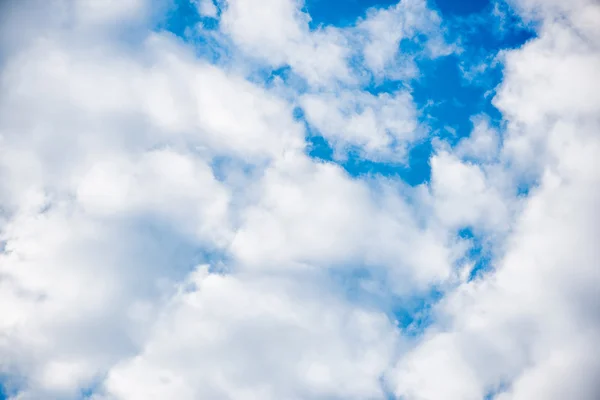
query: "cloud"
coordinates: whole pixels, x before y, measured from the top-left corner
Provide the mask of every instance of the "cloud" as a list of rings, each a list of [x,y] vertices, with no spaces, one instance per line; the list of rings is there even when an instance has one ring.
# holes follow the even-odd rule
[[[262,7],[257,7],[249,0],[229,0],[224,3],[224,10],[221,21],[221,28],[240,49],[263,60],[273,67],[289,65],[293,71],[305,79],[311,87],[330,87],[337,84],[355,84],[364,80],[365,72],[379,78],[402,79],[413,76],[416,72],[413,63],[414,55],[400,51],[401,40],[415,41],[417,37],[426,38],[424,45],[429,56],[434,57],[452,52],[452,47],[445,44],[440,26],[440,19],[437,13],[427,8],[426,1],[412,0],[403,1],[386,9],[370,9],[366,16],[357,20],[353,26],[341,28],[326,25],[310,29],[309,24],[311,17],[303,9],[304,2],[295,0],[271,0]]]
[[[422,1],[406,0],[387,8],[373,8],[347,27],[311,26],[309,13],[300,1],[272,0],[260,6],[243,0],[193,2],[201,16],[218,19],[214,42],[186,41],[158,28],[168,3],[57,1],[2,5],[0,107],[0,377],[12,400],[59,399],[129,400],[161,398],[262,399],[481,399],[490,394],[501,400],[597,398],[599,364],[592,354],[600,335],[597,288],[600,186],[598,100],[597,4],[581,0],[575,4],[523,0],[514,7],[537,24],[538,36],[519,48],[489,55],[503,64],[504,76],[493,101],[505,119],[495,128],[482,113],[472,117],[473,131],[454,146],[431,136],[412,97],[410,83],[419,73],[415,59],[441,57],[453,49],[445,43],[441,17]],[[368,174],[352,177],[341,165],[349,151],[365,162],[407,164],[412,144],[423,138],[433,143],[430,181],[412,188],[394,175]],[[324,137],[336,153],[330,162],[319,161],[306,154],[309,129]],[[475,241],[490,249],[488,264],[480,274],[470,278]],[[400,311],[422,302],[411,317],[428,320],[417,331],[398,322]],[[219,60],[205,60],[202,45],[228,55]],[[289,74],[263,79],[272,69],[285,67]],[[474,238],[460,237],[467,229]]]
[[[300,102],[305,113],[306,120],[313,126],[333,145],[337,157],[344,158],[348,151],[354,148],[359,149],[363,158],[378,161],[404,162],[406,158],[408,144],[413,142],[422,136],[422,128],[418,126],[417,113],[410,94],[406,91],[400,91],[391,94],[385,93],[376,96],[369,93],[357,90],[348,90],[336,94],[328,93],[307,94],[301,97]]]
[[[286,281],[296,262],[323,268],[349,260],[345,246],[357,246],[363,263],[375,264],[397,277],[393,290],[411,291],[408,281],[418,281],[421,286],[448,274],[454,256],[437,234],[417,227],[409,215],[396,216],[390,207],[380,212],[368,184],[354,181],[337,166],[318,164],[304,155],[304,129],[292,116],[293,104],[237,73],[195,59],[192,50],[168,34],[154,32],[130,20],[132,7],[149,7],[143,3],[105,4],[101,10],[91,10],[99,4],[72,3],[61,13],[61,2],[46,5],[57,12],[46,24],[37,25],[37,16],[16,11],[30,38],[3,48],[2,93],[0,100],[2,235],[3,250],[0,260],[2,310],[1,371],[20,398],[76,398],[90,388],[119,393],[115,383],[128,358],[143,354],[151,341],[155,317],[167,304],[179,302],[175,287],[192,272],[198,262],[222,258],[229,261],[223,266],[216,261],[212,267],[243,272],[278,266]],[[351,380],[356,384],[348,389],[360,396],[376,396],[381,393],[380,376],[387,363],[394,340],[394,322],[381,312],[357,307],[333,296],[331,331],[316,332],[310,341],[301,332],[297,350],[319,352],[317,344],[321,338],[333,346],[339,336],[360,329],[344,346],[325,357],[307,361],[306,371],[294,372],[298,356],[293,356],[287,369],[281,369],[282,381],[272,388],[276,393],[344,394],[335,382]],[[388,233],[401,235],[413,244],[431,250],[427,266],[421,265],[422,256],[410,256],[396,273],[398,251],[392,241],[362,243],[365,232],[383,240]],[[303,317],[305,326],[319,326],[320,297],[308,297],[315,310]],[[250,277],[233,275],[225,279],[210,275],[209,282],[231,282],[243,288]],[[116,22],[133,30],[123,37],[109,35],[109,25]],[[236,325],[237,319],[215,323],[216,330]],[[392,204],[405,204],[399,193],[385,197]],[[266,310],[267,328],[280,318]],[[304,301],[302,296],[285,300],[289,308]],[[259,296],[271,285],[245,289]],[[253,359],[244,357],[237,360],[242,372]],[[183,321],[195,314],[182,303]],[[266,229],[262,215],[283,233]],[[364,346],[364,355],[355,355],[353,345]],[[273,360],[273,371],[281,368],[285,360]],[[325,203],[331,206],[319,214],[313,212]],[[337,370],[350,359],[356,366]],[[348,204],[358,194],[364,203]],[[379,344],[379,338],[389,337],[390,345]],[[128,40],[135,35],[139,40],[134,48]],[[298,226],[305,219],[304,233],[288,223]],[[63,23],[74,9],[72,24]],[[322,371],[331,371],[331,378],[322,378]],[[368,209],[378,214],[372,222]],[[372,343],[381,349],[372,354]],[[280,348],[290,347],[284,338]],[[363,362],[373,366],[363,371]],[[318,284],[307,280],[307,288]]]
[[[216,18],[218,15],[218,10],[217,6],[213,0],[199,0],[198,2],[197,0],[197,5],[199,14],[203,16]]]
[[[432,282],[443,280],[452,274],[452,266],[457,257],[451,242],[438,230],[421,225],[419,220],[414,216],[412,208],[402,194],[402,187],[386,182],[364,182],[351,180],[339,166],[323,163],[315,163],[304,156],[298,159],[291,158],[282,160],[266,171],[260,187],[260,197],[242,213],[242,223],[231,244],[232,255],[246,268],[269,269],[331,267],[343,269],[367,266],[387,270],[392,291],[405,292],[412,282],[421,288]],[[414,252],[410,249],[420,249]]]
[[[176,295],[162,314],[141,354],[116,366],[107,377],[106,393],[98,398],[118,398],[139,399],[151,397],[173,396],[183,399],[203,397],[220,398],[243,398],[259,396],[264,399],[318,397],[370,398],[383,396],[379,377],[386,367],[398,340],[397,331],[384,314],[349,306],[332,297],[317,291],[301,279],[295,282],[288,279],[245,276],[222,276],[209,274],[205,267],[200,267],[190,277],[185,289]]]
[[[438,318],[444,323],[430,330],[419,346],[398,363],[394,377],[397,394],[412,398],[479,399],[487,393],[496,393],[498,399],[522,399],[534,396],[557,399],[567,396],[590,399],[598,395],[598,387],[593,377],[598,375],[599,364],[589,356],[589,350],[598,339],[598,319],[591,316],[598,305],[594,287],[598,283],[597,266],[597,206],[600,194],[596,189],[599,178],[597,160],[591,155],[599,149],[596,95],[584,91],[599,84],[598,74],[591,74],[599,55],[584,38],[590,33],[579,34],[584,25],[570,26],[568,22],[551,18],[554,4],[540,10],[543,19],[538,38],[521,48],[506,54],[505,67],[506,75],[495,101],[509,121],[502,156],[514,163],[508,173],[513,175],[537,173],[539,184],[531,193],[522,212],[518,214],[502,255],[495,261],[494,271],[483,278],[460,286],[440,304]],[[560,72],[571,63],[575,66],[568,72]]]
[[[489,121],[482,117],[473,119],[474,128],[469,137],[461,140],[455,151],[461,157],[473,160],[487,162],[491,161],[497,156],[499,149],[499,133],[493,128],[489,126]]]
[[[456,228],[460,228],[465,226],[502,231],[506,230],[510,217],[509,207],[511,200],[510,196],[502,191],[501,182],[496,182],[493,169],[487,173],[477,165],[462,161],[455,156],[445,151],[441,151],[430,159],[432,172],[431,186],[433,206],[439,218],[443,223]]]
[[[372,8],[352,25],[345,27],[325,25],[310,27],[310,15],[306,12],[302,1],[272,0],[263,7],[256,7],[251,1],[241,0],[224,1],[220,22],[221,39],[233,45],[232,53],[251,61],[248,69],[256,68],[255,63],[262,67],[275,69],[289,67],[288,84],[298,90],[288,95],[296,99],[305,112],[308,122],[333,144],[342,158],[350,148],[358,148],[368,160],[405,162],[406,147],[418,139],[425,128],[419,127],[418,117],[410,93],[406,90],[375,96],[365,88],[372,84],[378,85],[387,80],[400,87],[400,82],[418,76],[415,59],[419,57],[434,58],[452,53],[455,49],[444,41],[440,17],[421,0],[403,1],[387,8]],[[331,113],[333,118],[323,117]]]
[[[308,25],[310,18],[307,14],[301,11],[301,2],[294,0],[270,0],[258,8],[251,0],[231,0],[226,2],[221,21],[221,29],[244,51],[254,56],[264,59],[267,63],[276,67],[289,65],[311,84],[322,85],[334,80],[347,81],[352,79],[346,60],[349,54],[347,40],[336,28],[325,28],[310,32]]]
[[[382,74],[396,76],[402,69],[396,58],[407,51],[401,47],[402,40],[411,40],[417,36],[429,36],[427,51],[433,56],[443,55],[453,52],[452,47],[445,44],[440,29],[441,19],[436,12],[428,8],[426,2],[418,0],[409,0],[400,2],[386,9],[371,9],[366,18],[357,23],[357,28],[366,38],[363,51],[365,63],[375,74]]]

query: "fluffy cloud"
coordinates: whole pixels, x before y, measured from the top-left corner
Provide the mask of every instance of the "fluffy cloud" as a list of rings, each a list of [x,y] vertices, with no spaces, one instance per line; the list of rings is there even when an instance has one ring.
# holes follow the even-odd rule
[[[361,20],[357,25],[358,30],[366,38],[363,53],[367,67],[377,75],[400,77],[405,73],[411,73],[399,61],[408,53],[399,51],[402,39],[410,41],[418,35],[429,37],[427,52],[434,56],[451,52],[452,48],[444,43],[440,30],[441,19],[436,12],[428,8],[426,2],[419,0],[407,0],[398,3],[386,9],[372,9],[365,19]]]
[[[502,400],[597,398],[599,365],[591,350],[600,339],[597,308],[600,179],[598,123],[598,5],[582,0],[575,4],[524,0],[514,6],[528,18],[539,19],[538,37],[521,47],[498,55],[506,72],[494,101],[506,120],[499,129],[490,127],[485,116],[473,116],[474,132],[454,147],[434,140],[430,182],[411,188],[397,177],[351,176],[337,163],[351,150],[367,161],[403,163],[411,144],[427,135],[409,90],[373,95],[365,85],[385,79],[406,80],[418,75],[412,53],[402,51],[402,41],[428,37],[419,56],[435,57],[450,51],[442,38],[440,16],[418,0],[405,0],[388,8],[372,9],[349,27],[309,26],[310,16],[300,1],[274,0],[260,6],[244,0],[191,2],[201,15],[218,19],[219,40],[233,53],[216,65],[198,57],[192,44],[152,28],[167,3],[143,1],[54,1],[2,4],[0,106],[0,383],[12,400],[57,399],[131,400],[160,398],[269,399],[481,399],[491,394]],[[488,270],[469,280],[468,241],[456,235],[466,228],[493,250]],[[427,311],[431,314],[419,333],[397,322],[395,311],[417,300],[429,303],[432,291],[442,298]],[[322,135],[337,152],[330,163],[307,156],[305,123]],[[283,65],[303,81],[262,82],[254,72]],[[296,106],[304,109],[304,122],[293,116]],[[531,185],[526,196],[516,190],[522,184]]]
[[[456,228],[467,227],[474,227],[499,231],[505,230],[510,219],[509,208],[511,199],[507,194],[502,192],[502,188],[493,175],[493,170],[485,172],[480,166],[462,161],[457,157],[445,151],[442,151],[431,158],[432,178],[431,182],[432,202],[439,219],[446,225]]]
[[[206,267],[200,267],[190,276],[189,281],[164,310],[141,354],[116,366],[107,377],[105,398],[145,399],[172,396],[183,399],[205,398],[321,398],[376,398],[383,396],[380,377],[389,363],[398,339],[397,331],[384,314],[346,304],[320,291],[303,279],[245,276],[221,276],[208,273]]]
[[[502,154],[514,169],[507,171],[510,175],[534,177],[538,184],[532,191],[509,236],[503,253],[495,263],[495,270],[482,278],[460,286],[441,303],[437,313],[441,323],[426,334],[421,344],[400,360],[393,375],[397,394],[411,398],[481,399],[484,395],[496,393],[498,399],[522,399],[540,396],[549,399],[572,397],[591,399],[598,396],[597,377],[600,365],[590,354],[600,330],[595,313],[598,306],[598,249],[596,244],[598,236],[599,166],[595,155],[600,145],[596,95],[590,92],[600,81],[595,71],[600,55],[585,38],[596,34],[583,24],[571,25],[566,21],[547,17],[554,14],[554,4],[539,4],[542,22],[539,38],[506,55],[506,77],[495,100],[508,120],[509,125]],[[565,15],[580,16],[576,6]],[[593,16],[598,5],[587,4]]]
[[[319,131],[333,146],[338,158],[344,158],[349,149],[359,149],[361,156],[367,159],[378,161],[402,162],[406,160],[406,146],[422,136],[417,121],[417,113],[412,102],[412,98],[408,92],[401,91],[392,94],[384,93],[376,96],[366,92],[355,90],[342,92],[338,94],[321,93],[304,95],[301,99],[301,103],[305,112],[307,121]]]
[[[326,84],[331,80],[347,80],[351,79],[346,60],[349,52],[345,37],[335,29],[326,28],[313,32],[309,30],[308,24],[310,17],[301,10],[302,2],[294,0],[270,0],[257,8],[254,2],[246,0],[230,0],[225,3],[221,22],[223,31],[230,35],[235,44],[248,53],[262,58],[273,66],[289,65],[311,84]]]
[[[453,262],[445,240],[417,227],[407,211],[396,217],[398,210],[380,209],[367,183],[354,181],[337,166],[315,163],[304,155],[303,127],[292,116],[293,105],[241,76],[196,59],[191,50],[166,34],[152,33],[132,18],[149,3],[100,4],[55,2],[45,5],[56,12],[46,24],[36,25],[38,15],[12,9],[31,35],[18,46],[4,46],[1,99],[2,251],[0,262],[2,309],[1,371],[19,398],[76,398],[84,391],[97,386],[108,395],[127,396],[118,383],[119,376],[136,372],[125,360],[164,340],[159,325],[195,323],[196,314],[174,290],[199,261],[226,258],[225,269],[246,270],[278,266],[283,278],[298,262],[321,268],[351,260],[344,247],[355,245],[362,264],[371,263],[393,271],[399,253],[391,240],[380,243],[374,239],[394,235],[433,251],[425,268],[413,256],[394,274],[424,283],[446,276]],[[320,301],[330,301],[315,294],[282,298],[288,309],[297,304],[315,304],[300,317],[304,326],[329,326],[326,330],[301,333],[295,346],[282,337],[281,348],[296,347],[289,361],[274,358],[272,368],[281,370],[282,381],[272,388],[275,393],[318,396],[354,392],[360,397],[381,394],[380,376],[388,364],[396,338],[393,321],[380,312],[357,307],[333,296],[330,316],[322,320]],[[266,294],[269,302],[286,292],[269,294],[269,289],[280,284],[276,279],[253,288],[253,275],[225,278],[209,275],[207,282],[225,283],[225,290],[206,306],[211,313],[220,307],[219,296],[229,297],[242,287],[249,296]],[[264,315],[267,325],[257,325],[257,334],[273,325],[292,332],[294,328],[267,309]],[[181,321],[157,321],[156,313],[169,313],[172,308],[181,309]],[[110,24],[117,23],[132,30],[123,38],[107,35]],[[239,319],[215,321],[215,329],[236,329]],[[316,353],[303,369],[294,372],[304,350]],[[346,345],[322,354],[319,348],[329,348],[347,333]],[[239,375],[256,356],[238,358]],[[385,197],[401,206],[404,198],[398,193]],[[357,383],[341,392],[338,382],[349,380]],[[141,38],[135,52],[127,39]],[[298,291],[321,284],[308,280]],[[198,382],[197,392],[214,390]],[[355,353],[354,344],[364,347],[363,355]],[[339,368],[350,360],[357,366]],[[358,195],[362,203],[349,203]],[[144,368],[152,369],[152,356]],[[315,214],[326,203],[330,207]],[[369,210],[378,214],[372,221]],[[71,15],[73,24],[63,22]],[[373,236],[364,244],[365,234]],[[231,297],[232,308],[239,303]]]
[[[304,157],[281,160],[266,172],[260,188],[260,197],[243,212],[243,222],[232,241],[230,251],[245,268],[278,269],[287,266],[296,268],[320,266],[324,267],[349,268],[368,266],[387,269],[391,280],[392,290],[404,292],[410,282],[423,286],[447,278],[452,274],[452,267],[458,256],[452,242],[441,231],[423,224],[413,213],[413,209],[402,195],[402,187],[385,182],[364,182],[351,180],[339,167],[329,164],[317,163]]]
[[[196,1],[199,14],[203,16],[211,17],[215,18],[218,14],[218,9],[214,1],[212,0],[198,0],[197,3]]]
[[[289,66],[312,86],[320,87],[338,84],[354,84],[364,80],[365,72],[378,79],[385,78],[400,79],[414,76],[417,72],[413,63],[414,54],[400,51],[401,41],[413,42],[425,38],[426,56],[437,56],[451,52],[453,48],[445,43],[440,28],[441,20],[436,12],[428,8],[424,0],[406,0],[384,9],[372,8],[353,25],[342,28],[322,25],[312,31],[309,27],[311,16],[304,11],[304,0],[270,0],[261,7],[256,7],[251,0],[228,0],[223,2],[223,12],[221,20],[221,28],[233,41],[242,50],[274,67]]]
[[[258,8],[253,2],[244,0],[230,0],[222,3],[223,11],[220,21],[220,30],[242,53],[270,68],[289,67],[293,75],[306,84],[293,83],[303,88],[290,96],[299,97],[298,102],[305,112],[308,122],[321,134],[333,143],[342,158],[349,149],[360,148],[366,158],[381,161],[405,161],[406,148],[420,137],[424,128],[419,127],[418,116],[409,92],[383,93],[375,97],[363,86],[370,82],[380,83],[385,79],[396,81],[414,78],[418,73],[414,60],[417,56],[433,58],[453,52],[452,47],[446,44],[442,34],[440,17],[421,0],[403,1],[387,8],[371,9],[353,25],[341,28],[321,25],[313,30],[309,28],[310,17],[304,10],[303,1],[273,0]],[[423,49],[417,53],[404,50],[412,45]],[[410,46],[401,46],[402,40]]]
[[[489,122],[483,117],[473,119],[474,128],[469,137],[462,139],[455,150],[456,154],[463,158],[483,162],[490,162],[498,155],[499,147],[499,133],[493,128],[489,126]]]

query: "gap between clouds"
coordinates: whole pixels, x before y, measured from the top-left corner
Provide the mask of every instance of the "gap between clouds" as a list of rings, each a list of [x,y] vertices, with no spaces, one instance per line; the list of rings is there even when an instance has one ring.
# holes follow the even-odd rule
[[[11,399],[99,399],[198,398],[396,398],[477,399],[493,394],[499,399],[575,397],[592,400],[598,393],[594,378],[600,367],[589,351],[598,340],[597,249],[598,125],[598,5],[581,0],[575,5],[529,0],[511,4],[523,16],[537,20],[539,36],[520,48],[499,54],[506,75],[493,100],[505,118],[505,126],[494,127],[485,116],[473,116],[474,131],[455,145],[432,139],[431,181],[412,187],[394,176],[369,175],[352,177],[339,164],[351,149],[366,161],[405,162],[409,146],[432,133],[419,119],[409,88],[375,95],[365,88],[378,80],[399,80],[407,86],[419,71],[415,59],[437,57],[457,49],[444,41],[441,16],[421,1],[407,0],[383,9],[373,9],[348,27],[312,26],[300,1],[272,0],[264,8],[243,0],[194,2],[202,16],[219,20],[216,26],[191,33],[188,42],[151,28],[169,5],[135,0],[100,3],[82,1],[12,3],[4,14],[0,108],[0,204],[2,208],[0,270],[0,372]],[[306,126],[293,115],[296,106],[304,107],[306,121],[330,142],[335,156],[328,162],[307,156]],[[394,311],[421,296],[427,305],[420,334],[396,322]],[[490,251],[492,263],[473,280],[469,249],[475,240],[459,235],[467,229]],[[291,75],[266,84],[253,78],[259,70],[289,67]],[[212,45],[223,55],[215,60],[198,57],[197,47]],[[350,296],[335,274],[349,275],[358,295]],[[536,183],[526,198],[518,194],[518,185]],[[415,41],[418,49],[403,53],[403,40]]]

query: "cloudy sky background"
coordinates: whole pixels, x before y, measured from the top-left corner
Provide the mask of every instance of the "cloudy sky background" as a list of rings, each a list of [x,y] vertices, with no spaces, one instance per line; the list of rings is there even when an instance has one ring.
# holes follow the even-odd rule
[[[600,293],[600,5],[594,0],[423,1],[323,0],[3,0],[0,9],[0,399],[23,400],[283,399],[520,400],[599,399]]]

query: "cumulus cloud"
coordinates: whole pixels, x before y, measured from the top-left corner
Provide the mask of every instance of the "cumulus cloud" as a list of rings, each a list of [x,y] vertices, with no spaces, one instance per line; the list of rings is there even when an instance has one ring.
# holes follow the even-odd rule
[[[498,155],[499,147],[499,134],[496,129],[490,127],[489,121],[483,117],[473,118],[473,129],[469,137],[462,139],[455,150],[456,154],[463,158],[469,159],[474,161],[487,162],[491,161]]]
[[[183,399],[205,398],[242,398],[259,396],[266,399],[327,397],[342,398],[375,398],[383,396],[380,377],[389,363],[398,339],[397,330],[383,313],[346,304],[303,281],[255,276],[222,276],[209,274],[206,267],[199,267],[163,312],[141,354],[123,362],[111,370],[106,382],[107,398],[139,399],[172,396]]]
[[[358,149],[364,158],[379,161],[405,162],[407,150],[408,145],[424,135],[417,121],[417,113],[410,94],[406,90],[390,94],[386,93],[375,96],[367,92],[356,90],[347,90],[337,94],[329,93],[305,94],[300,100],[308,122],[317,129],[333,145],[337,157],[344,158],[350,149]]]
[[[424,0],[406,0],[384,9],[371,9],[353,25],[342,28],[321,25],[312,31],[309,26],[311,16],[304,11],[304,0],[270,0],[261,7],[256,7],[252,1],[242,0],[228,0],[223,2],[224,10],[221,21],[221,28],[242,50],[274,67],[289,66],[312,86],[323,87],[338,83],[352,84],[362,80],[365,69],[376,77],[386,77],[402,78],[415,74],[412,58],[408,53],[400,51],[401,40],[415,41],[418,36],[427,37],[427,49],[430,57],[452,52],[452,47],[445,44],[440,28],[440,19],[437,13],[428,8]],[[356,59],[363,59],[364,63],[357,70]]]
[[[497,394],[497,399],[521,399],[539,396],[550,399],[573,397],[589,399],[597,397],[599,365],[589,352],[598,338],[598,320],[593,315],[598,306],[597,284],[598,252],[597,247],[598,161],[593,155],[599,147],[597,108],[599,103],[591,92],[600,82],[595,66],[600,56],[594,44],[586,39],[596,34],[584,24],[575,24],[571,17],[580,18],[578,5],[563,11],[565,19],[555,19],[556,4],[537,3],[541,26],[538,38],[519,49],[506,54],[505,77],[495,101],[509,121],[502,157],[512,164],[508,174],[536,176],[537,186],[532,192],[522,213],[518,214],[503,253],[496,261],[495,271],[484,278],[462,285],[442,302],[438,311],[443,325],[432,329],[422,342],[398,363],[394,376],[397,394],[413,398],[479,399],[486,394]],[[594,14],[598,5],[584,4]],[[562,69],[571,62],[574,66],[567,72]]]
[[[203,16],[211,17],[215,18],[218,14],[218,10],[217,6],[213,0],[200,0],[198,1],[197,2],[197,6],[199,14]]]
[[[583,0],[573,3],[522,0],[511,4],[538,28],[536,39],[497,56],[505,74],[493,101],[504,117],[497,128],[482,114],[472,116],[473,132],[454,146],[436,138],[429,160],[431,179],[413,188],[397,176],[351,175],[342,165],[349,151],[365,162],[407,164],[412,144],[430,135],[411,93],[410,80],[419,75],[415,58],[437,58],[453,50],[444,40],[441,16],[419,0],[404,0],[393,6],[370,9],[348,26],[310,25],[310,9],[300,0],[271,0],[265,4],[241,0],[191,2],[200,16],[217,19],[217,44],[189,42],[159,28],[169,2],[58,0],[43,2],[30,0],[0,4],[0,386],[11,400],[91,398],[95,400],[178,399],[482,399],[490,395],[499,400],[597,398],[600,366],[592,350],[600,338],[598,285],[600,180],[599,93],[598,4]],[[472,241],[458,234],[467,230],[492,250],[489,267],[470,279]],[[308,129],[321,135],[335,151],[330,162],[308,156]],[[227,46],[225,59],[207,61],[196,46]],[[401,323],[397,310],[414,302],[428,304],[415,312],[413,324]],[[262,80],[262,72],[287,67],[293,77]],[[404,88],[373,93],[372,87],[387,79]],[[407,40],[418,46],[418,55],[402,47]]]

